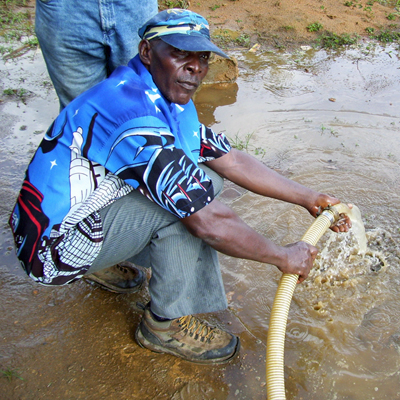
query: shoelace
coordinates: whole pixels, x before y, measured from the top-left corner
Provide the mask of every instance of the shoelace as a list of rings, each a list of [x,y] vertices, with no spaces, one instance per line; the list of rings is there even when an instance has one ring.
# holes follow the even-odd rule
[[[129,269],[125,267],[118,264],[116,265],[117,269],[118,269],[125,274],[126,272],[127,274],[129,270],[127,270]]]
[[[214,335],[213,335],[216,328],[211,327],[207,325],[192,315],[190,315],[179,318],[178,322],[182,329],[187,332],[190,336],[194,336],[195,340],[207,341],[211,341],[213,339]]]

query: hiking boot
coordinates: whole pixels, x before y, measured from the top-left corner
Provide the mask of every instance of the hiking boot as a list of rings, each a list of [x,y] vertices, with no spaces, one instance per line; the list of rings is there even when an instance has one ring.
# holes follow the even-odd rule
[[[141,287],[146,279],[144,272],[141,269],[137,268],[131,263],[125,261],[103,270],[84,276],[85,280],[92,282],[109,291],[117,293],[134,293],[140,290]]]
[[[226,362],[233,358],[238,353],[240,346],[239,338],[227,332],[211,326],[207,323],[191,315],[164,321],[159,321],[155,319],[148,305],[147,306],[135,336],[139,345],[156,352],[172,354],[185,360],[197,363],[210,364],[214,364]]]

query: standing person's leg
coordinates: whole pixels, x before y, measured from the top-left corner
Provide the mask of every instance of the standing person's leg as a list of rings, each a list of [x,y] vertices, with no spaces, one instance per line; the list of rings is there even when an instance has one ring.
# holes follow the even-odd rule
[[[144,1],[138,0],[119,0],[118,5],[114,4],[113,11],[114,11],[112,29],[107,31],[107,36],[106,41],[109,46],[110,52],[108,62],[109,72],[121,65],[127,65],[130,59],[134,57],[138,51],[138,45],[140,41],[138,34],[138,29],[158,12],[158,0],[148,0]]]
[[[37,0],[36,5],[35,30],[41,47],[48,71],[60,101],[61,109],[81,93],[107,77],[106,59],[103,41],[103,34],[100,24],[99,0],[59,0],[55,1]]]
[[[48,71],[60,101],[61,110],[71,101],[80,94],[104,79],[119,65],[126,65],[137,53],[140,39],[137,32],[140,26],[158,12],[157,0],[144,1],[132,0],[87,0],[83,1],[73,0],[36,0],[36,7],[35,30],[44,56]]]

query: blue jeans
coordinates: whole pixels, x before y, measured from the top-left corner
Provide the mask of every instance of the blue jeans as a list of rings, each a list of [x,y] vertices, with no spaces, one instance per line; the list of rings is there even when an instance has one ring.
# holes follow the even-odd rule
[[[118,66],[124,65],[137,54],[138,44],[140,40],[137,31],[144,23],[158,12],[157,0],[140,1],[136,0],[37,0],[35,26],[36,32],[43,54],[49,74],[59,98],[61,109],[80,94],[104,79]]]

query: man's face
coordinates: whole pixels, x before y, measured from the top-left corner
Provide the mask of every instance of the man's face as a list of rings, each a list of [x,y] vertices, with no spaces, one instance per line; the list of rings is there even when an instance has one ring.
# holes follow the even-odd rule
[[[155,40],[150,42],[149,61],[147,67],[152,76],[155,83],[163,95],[171,102],[183,105],[188,103],[206,75],[208,71],[208,65],[210,52],[193,52],[181,50],[169,45],[161,40]]]

